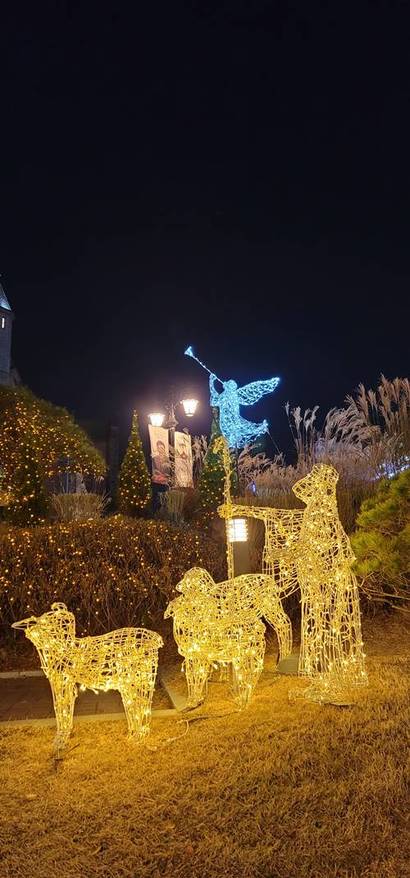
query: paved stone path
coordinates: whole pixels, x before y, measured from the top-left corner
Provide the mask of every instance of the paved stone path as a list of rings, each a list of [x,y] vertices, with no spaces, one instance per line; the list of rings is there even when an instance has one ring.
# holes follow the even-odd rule
[[[0,723],[30,719],[37,720],[55,717],[50,687],[47,679],[43,676],[19,676],[14,678],[0,678]],[[75,716],[98,716],[124,713],[120,695],[117,691],[100,692],[96,694],[91,690],[87,690],[78,694],[75,706]],[[153,709],[160,710],[172,708],[173,706],[165,691],[162,687],[157,686],[153,701]]]
[[[21,723],[26,724],[34,723],[47,724],[54,721],[54,712],[49,682],[41,672],[0,673],[0,725]],[[153,702],[153,711],[158,715],[166,715],[184,710],[186,703],[186,685],[180,674],[180,664],[175,662],[159,671]],[[121,719],[124,715],[121,697],[117,691],[112,691],[95,693],[90,689],[78,694],[75,705],[75,718],[87,720]],[[298,655],[297,651],[277,665],[275,655],[268,651],[265,661],[265,667],[262,677],[273,677],[277,674],[297,675]]]

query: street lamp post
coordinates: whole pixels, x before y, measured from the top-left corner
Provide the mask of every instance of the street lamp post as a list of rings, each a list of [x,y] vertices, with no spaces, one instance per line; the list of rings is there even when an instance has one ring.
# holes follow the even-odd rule
[[[169,438],[174,457],[173,464],[173,470],[174,474],[173,481],[175,480],[175,433],[178,423],[175,412],[175,404],[173,400],[166,408],[167,413],[166,417],[162,412],[153,412],[149,414],[151,425],[159,427],[164,426],[169,432]],[[187,398],[180,401],[181,404],[187,417],[193,417],[196,411],[198,404],[198,400],[193,398]]]

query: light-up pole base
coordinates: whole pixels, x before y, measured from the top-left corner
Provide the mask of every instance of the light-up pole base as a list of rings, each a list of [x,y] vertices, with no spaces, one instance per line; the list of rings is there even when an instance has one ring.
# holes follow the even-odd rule
[[[234,542],[232,545],[233,551],[234,567],[235,577],[243,574],[247,574],[251,572],[251,567],[249,547],[249,542]]]

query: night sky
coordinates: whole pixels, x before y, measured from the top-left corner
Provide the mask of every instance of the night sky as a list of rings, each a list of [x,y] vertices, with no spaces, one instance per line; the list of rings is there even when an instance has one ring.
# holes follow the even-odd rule
[[[361,382],[374,387],[382,371],[389,377],[408,375],[408,297],[410,268],[410,9],[401,3],[375,3],[339,4],[248,2],[219,3],[18,3],[1,15],[0,278],[15,312],[13,356],[23,381],[38,394],[72,410],[80,420],[118,423],[127,430],[132,407],[138,407],[142,420],[173,391],[177,400],[189,391],[200,396],[203,414],[190,425],[195,432],[208,427],[206,374],[182,355],[188,343],[220,376],[242,382],[280,374],[281,387],[260,406],[243,414],[257,421],[267,415],[277,444],[287,446],[285,402],[326,408],[340,403]]]

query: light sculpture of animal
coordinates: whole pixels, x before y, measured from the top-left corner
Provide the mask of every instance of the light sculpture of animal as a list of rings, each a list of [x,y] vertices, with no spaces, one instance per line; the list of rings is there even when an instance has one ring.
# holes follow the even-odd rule
[[[339,519],[336,494],[336,487],[339,476],[333,466],[325,464],[314,465],[311,471],[291,488],[296,496],[305,503],[295,558],[296,571],[301,591],[302,616],[301,623],[301,647],[299,672],[317,681],[310,693],[319,700],[343,697],[351,686],[366,682],[358,589],[355,576],[351,569],[355,558],[348,538]]]
[[[231,665],[234,697],[241,708],[245,708],[250,701],[263,668],[265,648],[265,627],[260,619],[263,613],[262,597],[268,576],[248,574],[216,584],[207,570],[192,567],[184,576],[176,588],[182,594],[170,602],[165,613],[165,618],[173,617],[174,635],[179,652],[183,656],[188,692],[188,705],[193,708],[204,700],[212,666],[216,663]]]
[[[357,582],[351,568],[355,559],[347,536],[339,519],[336,494],[337,472],[331,465],[319,464],[293,486],[293,492],[305,505],[306,509],[280,509],[226,503],[218,509],[219,514],[227,519],[233,516],[250,516],[263,520],[265,527],[265,542],[263,556],[263,572],[272,576],[282,598],[300,588],[301,598],[301,647],[298,673],[314,681],[305,694],[315,700],[344,698],[348,689],[367,680],[365,669]]]
[[[24,630],[27,637],[35,646],[39,654],[42,668],[51,685],[57,728],[54,746],[57,753],[64,749],[71,733],[74,707],[78,687],[104,691],[115,689],[120,692],[128,724],[129,736],[141,738],[149,732],[152,700],[158,663],[158,650],[163,644],[162,638],[157,633],[141,628],[122,628],[100,636],[77,638],[75,634],[75,618],[64,603],[52,603],[51,610],[38,617],[31,617],[14,623],[12,627]]]

